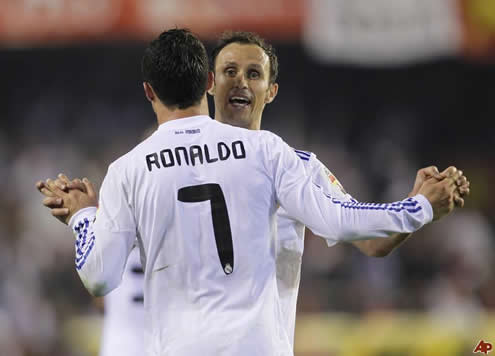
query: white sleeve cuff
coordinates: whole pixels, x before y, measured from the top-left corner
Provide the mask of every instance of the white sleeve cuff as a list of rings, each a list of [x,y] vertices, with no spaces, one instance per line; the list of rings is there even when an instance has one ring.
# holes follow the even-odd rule
[[[433,219],[433,211],[432,206],[428,199],[424,196],[421,194],[417,194],[412,198],[418,201],[421,206],[424,210],[426,218],[425,224],[430,223]]]
[[[84,219],[84,218],[88,218],[88,219],[93,217],[96,215],[97,207],[93,206],[89,207],[88,207],[78,210],[71,218],[68,224],[71,229],[74,230],[74,228],[78,223],[80,221]]]

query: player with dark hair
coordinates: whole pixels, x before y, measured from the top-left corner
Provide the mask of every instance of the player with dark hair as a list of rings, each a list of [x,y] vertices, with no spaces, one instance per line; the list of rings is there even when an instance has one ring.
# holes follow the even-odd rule
[[[145,89],[148,96],[151,87],[156,95],[165,106],[170,108],[185,109],[198,105],[203,98],[208,82],[208,59],[204,45],[189,33],[182,30],[176,29],[162,33],[157,39],[153,40],[145,50],[142,61],[142,73]]]
[[[246,130],[219,123],[208,118],[205,92],[198,102],[186,82],[176,82],[188,77],[194,89],[209,73],[195,70],[203,65],[202,44],[188,49],[185,45],[192,35],[184,30],[171,30],[160,36],[155,57],[151,56],[152,76],[144,84],[146,96],[152,105],[160,126],[152,136],[110,165],[101,189],[98,212],[94,206],[96,194],[90,182],[83,179],[84,191],[73,189],[66,192],[50,179],[37,185],[44,194],[48,189],[64,204],[52,212],[70,225],[76,236],[76,267],[85,286],[95,295],[105,294],[118,286],[130,250],[137,238],[145,268],[145,300],[151,337],[149,345],[151,354],[191,355],[201,353],[205,355],[291,355],[292,349],[288,330],[282,326],[284,322],[276,279],[276,257],[275,214],[279,204],[297,221],[301,221],[332,245],[338,242],[367,238],[389,237],[398,233],[411,233],[432,220],[447,215],[454,207],[454,193],[463,175],[453,168],[449,175],[424,180],[414,196],[391,204],[367,204],[346,198],[345,192],[318,184],[303,162],[311,160],[311,154],[290,149],[280,138],[268,132]],[[240,61],[225,52],[237,43],[231,43],[218,52],[215,70],[216,77],[215,87],[206,86],[217,99],[227,101],[226,109],[241,113],[244,124],[249,116],[246,112],[259,112],[258,122],[265,104],[276,96],[270,91],[267,58],[250,50],[244,58],[239,48],[233,50],[242,56]],[[170,85],[171,98],[154,90],[153,81],[159,86],[162,81]],[[220,79],[231,84],[220,97]],[[173,66],[187,69],[179,74],[166,71]],[[175,96],[174,85],[184,95]],[[219,67],[227,78],[219,76]]]

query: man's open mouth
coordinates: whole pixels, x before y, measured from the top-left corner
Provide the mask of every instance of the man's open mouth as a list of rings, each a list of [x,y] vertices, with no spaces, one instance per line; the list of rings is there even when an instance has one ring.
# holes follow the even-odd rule
[[[249,98],[241,96],[233,96],[229,98],[229,104],[236,107],[245,107],[251,104],[251,100]]]

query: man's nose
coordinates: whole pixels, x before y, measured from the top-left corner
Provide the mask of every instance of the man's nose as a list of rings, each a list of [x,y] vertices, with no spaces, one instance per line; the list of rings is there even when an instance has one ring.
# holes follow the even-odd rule
[[[236,77],[236,86],[239,88],[247,88],[247,81],[244,73],[243,72],[239,72]]]

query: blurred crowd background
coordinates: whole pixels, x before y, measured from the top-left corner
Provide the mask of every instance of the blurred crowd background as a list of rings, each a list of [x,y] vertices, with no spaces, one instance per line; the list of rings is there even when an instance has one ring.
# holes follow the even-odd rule
[[[442,221],[428,226],[386,258],[367,258],[351,246],[341,245],[326,249],[324,241],[307,232],[296,331],[296,356],[350,355],[381,356],[471,355],[479,339],[495,343],[495,277],[494,272],[495,212],[495,5],[492,0],[275,0],[267,1],[171,0],[0,0],[0,178],[3,183],[0,198],[0,354],[8,356],[94,356],[98,349],[102,312],[82,286],[74,268],[73,238],[67,228],[51,217],[34,185],[36,181],[64,172],[71,177],[87,177],[99,185],[109,163],[139,143],[145,131],[156,126],[154,115],[141,90],[140,61],[145,44],[164,29],[175,26],[187,26],[204,38],[209,49],[222,30],[254,30],[265,37],[276,47],[280,62],[279,95],[265,110],[261,128],[277,133],[294,147],[316,153],[355,198],[362,201],[389,201],[402,199],[412,188],[417,169],[433,164],[443,169],[452,164],[462,169],[471,182],[472,192],[464,207]]]

